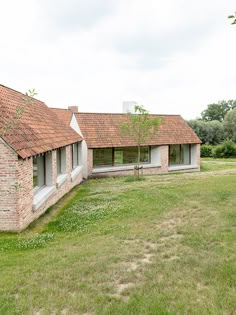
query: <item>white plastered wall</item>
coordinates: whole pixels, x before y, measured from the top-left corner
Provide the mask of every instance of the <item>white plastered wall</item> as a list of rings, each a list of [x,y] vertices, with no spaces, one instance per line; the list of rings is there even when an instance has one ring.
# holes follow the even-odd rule
[[[160,146],[152,146],[151,149],[151,164],[157,165],[161,165],[161,157]]]
[[[197,159],[198,161],[198,157],[197,144],[192,144],[191,147],[191,165],[196,165],[198,164]]]
[[[83,177],[86,178],[88,177],[88,148],[86,143],[84,139],[81,144],[81,154],[80,152],[82,167],[83,165]],[[82,137],[83,137],[83,135],[76,118],[74,114],[73,114],[71,119],[70,126],[73,129]]]

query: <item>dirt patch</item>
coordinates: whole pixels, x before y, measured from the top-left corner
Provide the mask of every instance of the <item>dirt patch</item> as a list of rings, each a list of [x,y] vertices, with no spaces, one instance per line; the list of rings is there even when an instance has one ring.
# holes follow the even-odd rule
[[[128,289],[135,286],[135,284],[131,282],[129,283],[121,283],[116,286],[117,293],[120,294],[121,294]]]
[[[183,236],[182,234],[177,234],[175,233],[170,235],[164,236],[162,236],[159,240],[159,242],[164,243],[175,240],[178,240],[184,237]]]
[[[132,262],[127,263],[127,271],[129,272],[137,270],[139,267],[139,263],[136,261]]]
[[[166,261],[171,261],[169,262],[174,261],[180,259],[180,257],[176,255],[171,256],[166,258],[162,258]]]
[[[121,299],[126,302],[127,302],[129,298],[128,295],[125,295],[126,291],[130,289],[131,288],[135,287],[135,283],[131,282],[127,282],[129,283],[120,283],[116,284],[115,289],[116,292],[115,293],[108,295],[115,298]]]
[[[139,261],[143,264],[150,264],[151,263],[151,259],[152,259],[154,255],[152,254],[144,254],[144,258],[143,258]]]
[[[145,249],[148,250],[152,250],[156,249],[157,245],[157,244],[151,241],[144,241]]]

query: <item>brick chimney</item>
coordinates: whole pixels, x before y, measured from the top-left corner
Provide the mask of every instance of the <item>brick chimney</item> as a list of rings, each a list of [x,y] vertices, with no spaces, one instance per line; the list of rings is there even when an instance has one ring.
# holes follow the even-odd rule
[[[71,112],[76,113],[78,113],[78,106],[68,106],[68,108]]]

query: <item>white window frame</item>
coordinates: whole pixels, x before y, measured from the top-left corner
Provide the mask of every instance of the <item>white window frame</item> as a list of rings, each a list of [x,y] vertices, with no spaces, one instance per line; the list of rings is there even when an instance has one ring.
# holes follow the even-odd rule
[[[37,186],[34,190],[34,195],[32,209],[33,207],[33,211],[35,211],[55,192],[56,188],[53,184],[53,178],[52,167],[53,169],[52,160],[52,152],[46,152],[41,157],[41,155],[36,158],[39,160],[44,161],[44,163],[39,164],[39,168],[38,172],[39,180],[40,182],[40,174],[44,173],[43,177],[41,174],[41,180],[45,179],[42,181],[40,186]]]
[[[57,161],[57,179],[56,184],[57,182],[57,187],[59,187],[67,180],[68,176],[68,174],[66,172],[66,147],[61,147],[63,148],[58,148],[56,152],[57,157],[56,161]],[[58,167],[58,162],[60,163],[60,167]],[[58,172],[58,170],[59,170],[61,171]]]
[[[74,181],[81,172],[83,168],[82,163],[82,144],[81,142],[77,142],[71,145],[71,180]],[[75,161],[75,157],[76,159],[76,164]],[[77,151],[74,151],[75,150]]]

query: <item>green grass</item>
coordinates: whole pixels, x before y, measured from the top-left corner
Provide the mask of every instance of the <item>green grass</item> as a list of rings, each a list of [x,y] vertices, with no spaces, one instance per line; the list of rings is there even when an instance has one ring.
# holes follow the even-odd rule
[[[50,216],[53,209],[46,214],[43,218],[19,235],[7,233],[0,233],[0,314],[136,314],[220,314],[235,314],[236,288],[236,244],[235,240],[236,218],[236,173],[233,169],[229,174],[224,175],[213,172],[156,176],[146,176],[144,181],[133,182],[124,177],[88,181],[74,190],[72,200],[68,196],[61,205],[62,209],[58,215]],[[47,224],[47,216],[53,219]]]
[[[228,170],[232,169],[236,169],[236,159],[230,158],[232,159],[221,159],[205,158],[201,158],[201,171],[205,172],[209,171]]]
[[[201,158],[201,161],[205,161],[216,162],[232,162],[236,163],[236,158]]]

